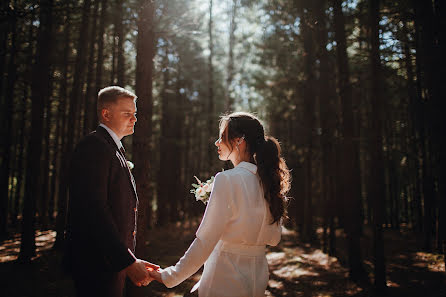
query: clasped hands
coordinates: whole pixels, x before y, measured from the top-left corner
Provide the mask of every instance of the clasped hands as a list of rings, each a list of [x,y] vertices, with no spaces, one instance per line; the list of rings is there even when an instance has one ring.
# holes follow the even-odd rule
[[[136,259],[136,261],[125,269],[127,275],[134,284],[139,287],[142,286],[147,286],[153,279],[161,283],[162,283],[160,272],[159,273],[160,266],[140,259]]]

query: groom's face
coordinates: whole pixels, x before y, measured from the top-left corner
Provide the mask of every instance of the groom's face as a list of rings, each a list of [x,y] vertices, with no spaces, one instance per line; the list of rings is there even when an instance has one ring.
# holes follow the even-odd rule
[[[137,120],[136,115],[137,108],[136,107],[136,103],[133,98],[125,97],[120,97],[117,101],[106,108],[106,112],[104,115],[104,120],[106,125],[115,132],[120,139],[125,136],[130,135],[134,133],[134,126]]]

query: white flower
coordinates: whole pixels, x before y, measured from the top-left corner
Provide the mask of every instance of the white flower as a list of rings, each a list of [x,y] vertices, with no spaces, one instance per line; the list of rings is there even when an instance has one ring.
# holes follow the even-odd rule
[[[201,201],[200,197],[202,197],[206,195],[206,191],[202,188],[204,187],[200,187],[196,189],[195,194],[196,199],[198,200],[200,199]]]
[[[214,180],[214,176],[213,176],[205,182],[203,182],[195,176],[194,177],[197,182],[192,184],[193,189],[189,190],[195,197],[197,201],[199,200],[203,202],[206,205],[210,197],[211,193],[213,189]]]
[[[132,170],[134,168],[134,164],[130,161],[127,161],[127,165],[130,170]]]
[[[205,183],[202,187],[205,192],[210,193],[211,191],[211,184],[206,183],[206,185]]]

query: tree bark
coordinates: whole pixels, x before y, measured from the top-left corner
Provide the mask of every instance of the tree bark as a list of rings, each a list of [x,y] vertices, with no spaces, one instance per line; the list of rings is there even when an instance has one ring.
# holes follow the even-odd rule
[[[343,140],[342,149],[343,153],[342,160],[343,183],[344,205],[344,211],[346,219],[345,227],[346,231],[348,245],[349,265],[350,278],[357,281],[366,279],[367,277],[362,263],[361,246],[360,242],[361,236],[361,227],[363,223],[360,216],[361,202],[361,197],[360,186],[361,182],[359,166],[358,136],[356,132],[353,112],[353,96],[350,78],[350,68],[347,55],[347,42],[345,34],[345,22],[344,15],[342,11],[342,0],[334,0],[333,5],[336,48],[336,57],[338,72],[338,82],[339,96],[341,100],[342,114],[342,126]]]
[[[444,269],[446,269],[446,174],[444,169],[446,168],[446,140],[444,136],[444,130],[446,126],[446,119],[444,115],[446,111],[446,104],[444,98],[444,94],[446,94],[446,87],[443,80],[446,75],[446,60],[443,55],[446,51],[446,5],[445,1],[435,0],[434,4],[435,8],[435,27],[437,30],[437,47],[435,53],[435,60],[440,62],[436,64],[435,78],[436,92],[436,109],[435,107],[436,115],[435,129],[437,144],[437,148],[439,155],[438,173],[439,173],[438,191],[439,201],[439,226],[440,252],[442,252],[444,256]]]
[[[432,239],[435,233],[435,225],[434,208],[435,192],[434,169],[436,153],[433,141],[435,141],[433,133],[433,116],[435,112],[433,105],[435,101],[433,81],[434,64],[434,51],[433,44],[434,40],[433,25],[433,9],[431,1],[414,1],[413,2],[415,17],[415,21],[417,49],[417,77],[419,100],[423,103],[423,107],[419,112],[420,121],[425,125],[420,130],[421,137],[422,142],[421,146],[422,154],[422,166],[424,209],[424,218],[423,223],[425,239],[424,240],[424,248],[427,252],[432,250]]]
[[[50,168],[50,145],[51,123],[51,100],[50,95],[46,98],[44,116],[45,121],[44,126],[43,157],[43,161],[42,164],[41,175],[43,179],[41,191],[40,208],[38,209],[39,215],[39,223],[42,230],[48,230],[49,224],[49,200]],[[52,88],[52,83],[50,81],[49,94]]]
[[[25,122],[28,117],[28,113],[27,102],[29,98],[30,94],[30,86],[26,84],[23,88],[22,103],[22,109],[20,113],[21,119],[20,135],[19,146],[20,147],[17,158],[18,158],[17,167],[17,182],[13,208],[12,209],[12,226],[16,228],[18,221],[18,217],[20,210],[20,202],[24,195],[25,190],[23,185],[25,184],[26,174],[25,176],[27,170],[24,165],[26,156],[25,157],[25,153],[26,139],[28,138]],[[34,33],[33,26],[29,26],[28,35],[27,37],[29,42],[26,50],[27,58],[27,70],[32,74],[33,65],[34,51],[35,43],[33,42],[34,38]],[[33,22],[35,21],[35,14],[34,10],[31,14],[30,20]]]
[[[11,16],[10,23],[10,34],[11,38],[9,52],[10,52],[8,64],[8,72],[6,81],[4,103],[4,124],[3,128],[6,133],[2,136],[3,152],[1,167],[0,188],[1,193],[0,198],[0,240],[7,237],[8,213],[8,207],[10,195],[9,190],[9,180],[11,173],[11,150],[13,134],[12,128],[14,99],[14,92],[17,75],[17,67],[16,63],[17,53],[17,20],[16,16]]]
[[[383,122],[382,113],[383,102],[382,79],[381,63],[379,49],[380,42],[379,35],[380,5],[379,0],[369,0],[369,8],[370,12],[369,17],[370,39],[370,55],[371,85],[371,97],[374,100],[372,104],[371,139],[371,178],[374,184],[370,190],[370,195],[373,200],[373,246],[374,256],[373,258],[375,279],[374,284],[376,291],[383,292],[386,288],[386,270],[384,254],[383,226],[384,214],[384,197],[385,193],[383,175],[384,161],[382,139],[382,128],[381,123]]]
[[[422,126],[418,117],[417,110],[422,109],[420,102],[417,99],[417,95],[415,81],[415,73],[413,69],[413,59],[410,48],[408,35],[407,22],[405,21],[402,28],[404,57],[404,65],[406,69],[408,97],[409,98],[408,107],[408,116],[411,120],[409,123],[409,128],[411,135],[408,140],[409,159],[410,169],[412,176],[413,196],[413,200],[410,207],[415,211],[412,214],[413,220],[413,224],[415,224],[418,231],[422,230],[422,202],[420,187],[421,189],[420,180],[421,181],[419,155],[420,157],[420,135],[419,131]]]
[[[313,135],[315,120],[315,97],[316,99],[315,84],[316,80],[315,75],[315,52],[312,29],[309,25],[314,23],[313,14],[313,10],[309,1],[305,1],[304,7],[299,7],[300,23],[300,28],[302,36],[304,52],[303,63],[305,82],[302,90],[304,105],[304,123],[306,130],[305,138],[307,146],[306,154],[304,163],[305,177],[305,191],[303,204],[304,212],[304,223],[302,233],[302,239],[307,242],[314,242],[315,236],[313,221],[313,204],[312,200],[313,194],[313,154],[314,144]]]
[[[0,6],[1,10],[5,12],[4,14],[4,18],[0,20],[0,76],[1,74],[0,81],[0,105],[2,108],[2,119],[4,114],[3,107],[4,103],[3,100],[7,98],[3,96],[4,86],[4,76],[6,64],[7,50],[8,49],[7,45],[8,37],[10,26],[9,21],[9,17],[11,13],[9,5],[9,1],[6,0],[1,2]]]
[[[125,87],[126,82],[125,81],[125,62],[124,49],[125,37],[123,19],[124,8],[123,4],[124,4],[123,0],[117,0],[116,5],[116,9],[117,9],[116,13],[115,30],[115,35],[118,39],[117,48],[117,84],[120,86]]]
[[[93,123],[95,119],[96,109],[96,89],[94,84],[95,74],[95,49],[97,37],[97,22],[99,6],[99,0],[95,0],[94,5],[92,19],[92,24],[90,34],[88,61],[88,66],[87,77],[86,81],[87,85],[85,96],[84,127],[83,134],[85,135],[89,133],[93,128]],[[103,38],[100,35],[99,38]]]
[[[188,191],[184,191],[185,188],[184,175],[177,167],[183,165],[184,154],[178,152],[184,152],[185,149],[183,144],[184,142],[185,129],[184,110],[184,98],[180,91],[182,85],[181,76],[182,74],[181,65],[179,65],[177,80],[176,85],[173,110],[173,119],[172,123],[176,123],[177,127],[175,128],[171,127],[172,133],[172,142],[173,150],[171,165],[172,163],[171,171],[172,175],[170,179],[178,181],[172,188],[171,196],[173,199],[171,215],[171,221],[175,222],[181,220],[180,213],[181,212],[185,213],[186,211],[182,206],[181,201],[185,202],[185,199],[180,199],[190,194]]]
[[[328,231],[330,223],[330,215],[332,204],[334,198],[331,194],[333,185],[330,176],[331,172],[330,163],[331,165],[330,152],[333,148],[334,133],[333,132],[333,117],[335,113],[333,109],[333,92],[331,83],[329,59],[328,53],[326,47],[328,42],[327,21],[327,17],[325,13],[327,0],[319,0],[315,2],[315,16],[317,20],[316,28],[317,32],[316,36],[318,45],[317,56],[320,62],[318,85],[320,85],[319,92],[319,107],[321,127],[321,147],[322,153],[321,157],[322,167],[322,187],[321,191],[323,196],[323,209],[324,213],[323,224],[323,248],[324,252],[328,252],[329,248]]]
[[[42,117],[45,98],[49,96],[49,85],[51,77],[50,72],[50,59],[52,51],[52,46],[53,34],[52,30],[53,26],[52,22],[53,4],[53,0],[40,0],[40,22],[38,37],[36,60],[33,70],[33,78],[31,88],[32,109],[31,130],[31,135],[27,160],[28,168],[26,175],[26,181],[24,203],[21,245],[19,257],[19,261],[24,262],[30,262],[36,251],[35,238],[35,208],[41,191],[40,176],[43,124]]]
[[[208,97],[207,114],[208,118],[207,125],[207,140],[206,144],[207,148],[207,163],[206,174],[211,174],[211,168],[214,161],[215,156],[213,152],[213,138],[212,136],[216,134],[217,127],[214,126],[215,121],[214,92],[214,68],[213,64],[214,54],[213,28],[213,0],[209,0],[209,19],[208,30],[209,40],[208,75],[209,82],[208,83]]]
[[[139,196],[136,255],[142,257],[145,251],[145,243],[149,236],[148,232],[152,222],[152,192],[150,170],[150,158],[148,157],[151,153],[153,101],[152,101],[153,59],[155,55],[155,31],[154,27],[155,5],[153,1],[141,0],[137,26],[138,26],[136,68],[136,94],[138,97],[138,120],[133,139],[133,157],[135,165],[133,170],[138,191]],[[142,296],[143,292],[139,289],[132,286],[128,291],[127,296]]]
[[[17,154],[16,172],[17,182],[13,200],[14,202],[11,208],[12,208],[10,218],[11,216],[11,225],[14,229],[17,226],[19,213],[20,201],[23,196],[23,182],[25,178],[26,169],[23,167],[25,157],[24,153],[25,147],[25,140],[26,136],[25,125],[26,120],[25,119],[26,111],[25,102],[23,105],[23,111],[19,114],[23,115],[23,119],[20,121],[21,125],[18,133]]]
[[[353,97],[350,79],[350,73],[347,52],[347,43],[345,33],[345,21],[342,9],[342,0],[334,0],[333,6],[336,47],[336,53],[338,73],[338,84],[339,96],[341,100],[343,125],[342,130],[343,135],[342,146],[343,155],[342,160],[344,207],[344,211],[346,219],[346,232],[348,244],[349,268],[350,278],[354,280],[361,280],[366,278],[366,274],[362,262],[361,248],[360,243],[362,222],[360,214],[361,204],[359,154],[357,142],[359,138],[356,132],[353,111]]]
[[[96,95],[103,86],[103,80],[102,75],[103,77],[104,59],[104,36],[106,23],[107,13],[107,6],[108,0],[101,0],[101,12],[100,16],[98,38],[97,45],[98,49],[96,67],[95,91]],[[90,129],[91,130],[95,129],[98,124],[96,108],[92,108],[90,116],[92,120],[91,124]]]
[[[161,121],[159,142],[160,154],[160,158],[162,165],[160,165],[158,177],[157,214],[157,222],[160,226],[164,226],[170,221],[173,205],[171,199],[175,199],[171,194],[173,186],[170,181],[174,180],[169,176],[172,168],[172,151],[174,154],[178,153],[171,144],[173,144],[171,134],[172,127],[168,124],[172,122],[171,104],[170,103],[172,99],[170,95],[169,86],[169,60],[168,41],[164,39],[164,56],[162,60],[162,70],[163,84],[160,96],[162,100],[161,105]]]
[[[72,122],[69,118],[69,127],[75,127],[69,132],[73,131],[73,136],[69,135],[69,140],[68,138],[70,152],[77,140],[83,136],[83,120],[85,105],[83,90],[84,89],[87,59],[87,55],[89,36],[89,27],[91,16],[91,0],[84,0],[82,8],[82,16],[78,39],[76,45],[77,53],[74,66],[73,81],[70,98],[70,103],[74,108],[70,109],[74,118]]]
[[[62,249],[64,246],[64,233],[66,224],[66,220],[68,200],[68,169],[70,157],[70,153],[72,149],[74,141],[74,134],[73,127],[76,117],[77,98],[73,96],[69,99],[68,91],[68,72],[69,74],[68,62],[70,57],[71,37],[70,25],[72,25],[70,12],[70,8],[68,5],[66,13],[66,17],[64,29],[64,43],[63,68],[64,79],[61,83],[60,92],[60,99],[67,101],[68,112],[63,114],[63,122],[62,135],[68,135],[62,138],[62,142],[61,144],[62,150],[59,171],[59,187],[57,207],[56,230],[56,240],[54,246],[55,249]],[[77,67],[79,56],[77,56],[76,59],[75,69]],[[83,31],[81,33],[86,34],[86,29],[82,27]]]
[[[238,0],[232,0],[232,6],[230,16],[229,37],[228,60],[227,68],[226,89],[226,97],[225,110],[229,112],[233,109],[234,99],[231,94],[231,85],[233,81],[234,77],[234,55],[235,37],[235,33],[237,26],[236,20],[237,16],[238,4]]]

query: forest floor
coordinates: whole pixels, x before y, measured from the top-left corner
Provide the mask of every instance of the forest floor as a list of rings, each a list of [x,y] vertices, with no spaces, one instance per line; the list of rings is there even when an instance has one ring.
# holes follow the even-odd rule
[[[444,270],[443,259],[441,255],[422,252],[417,243],[417,239],[411,235],[389,230],[385,231],[388,289],[386,293],[374,293],[369,284],[358,284],[348,280],[348,270],[345,263],[346,250],[341,239],[337,240],[338,246],[339,260],[324,253],[318,247],[302,243],[295,232],[284,229],[281,243],[276,247],[269,247],[267,254],[270,270],[270,276],[266,296],[341,297],[346,296],[359,297],[380,296],[398,297],[446,297],[446,274]],[[55,235],[54,231],[38,231],[36,239],[38,254],[31,264],[21,264],[16,261],[20,245],[20,235],[16,236],[0,244],[0,296],[7,297],[54,296],[61,297],[74,297],[73,285],[70,279],[61,272],[60,265],[61,254],[51,249]],[[147,242],[147,252],[144,258],[163,267],[174,264],[183,254],[193,239],[197,223],[185,225],[172,225],[161,229],[153,230]],[[153,281],[148,287],[137,289],[143,291],[142,296],[197,296],[197,293],[189,293],[193,285],[200,278],[200,271],[180,285],[170,290]],[[367,273],[372,276],[372,268],[370,250],[362,250]],[[362,246],[371,246],[370,242],[364,242]],[[366,231],[365,238],[369,238]]]

